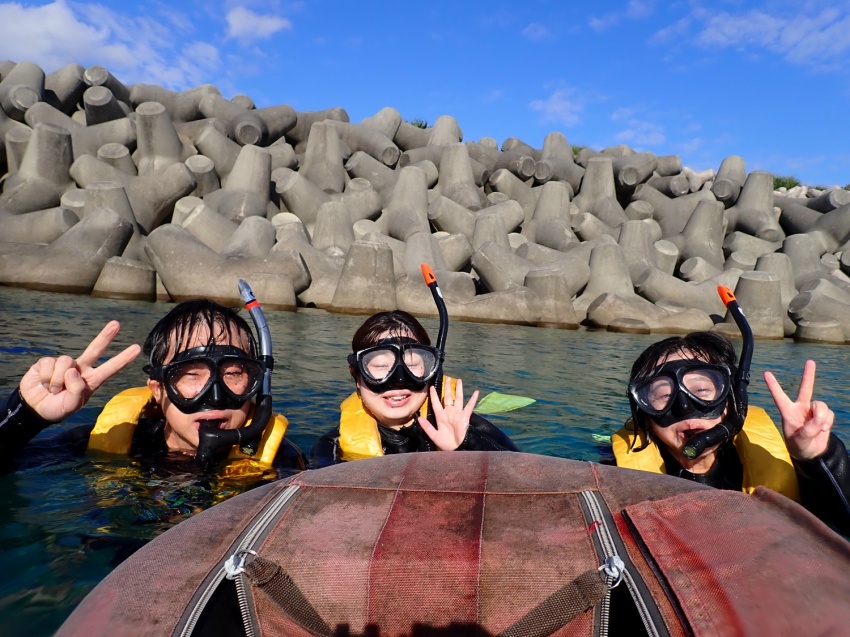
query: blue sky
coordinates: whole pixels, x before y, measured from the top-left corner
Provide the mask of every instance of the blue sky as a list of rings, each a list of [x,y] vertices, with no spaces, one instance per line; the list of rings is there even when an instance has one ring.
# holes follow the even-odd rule
[[[289,104],[299,111],[341,106],[355,123],[389,105],[399,110],[405,119],[433,121],[445,114],[456,117],[467,140],[516,137],[539,149],[546,134],[557,129],[573,144],[598,149],[623,143],[638,151],[681,155],[683,164],[698,171],[718,167],[724,157],[734,154],[744,157],[748,169],[795,176],[808,185],[850,184],[850,137],[847,132],[850,93],[850,2],[764,0],[711,2],[634,0],[581,3],[568,0],[377,2],[243,0],[166,2],[0,2],[0,59],[37,62],[48,73],[70,62],[104,66],[126,84],[145,82],[180,90],[206,83],[215,84],[225,96],[248,94],[258,106]]]

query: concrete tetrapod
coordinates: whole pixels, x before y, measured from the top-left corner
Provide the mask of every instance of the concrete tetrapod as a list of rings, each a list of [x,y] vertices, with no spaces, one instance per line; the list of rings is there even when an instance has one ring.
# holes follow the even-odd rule
[[[263,217],[253,216],[243,219],[220,252],[221,256],[231,258],[244,258],[261,257],[268,254],[276,241],[276,231],[271,221]]]
[[[535,293],[525,286],[521,286],[505,290],[477,295],[471,300],[464,303],[450,304],[449,309],[452,319],[475,322],[529,325],[537,325],[540,321],[543,311],[543,305],[540,299]]]
[[[30,107],[44,99],[45,72],[33,62],[18,62],[8,73],[3,76],[0,82],[0,107],[10,117],[20,122],[24,121],[25,114]]]
[[[16,214],[58,206],[63,193],[74,186],[70,173],[72,148],[70,136],[65,129],[46,124],[37,124],[28,143],[19,170],[2,182],[3,191],[0,195],[0,210]]]
[[[327,124],[336,128],[340,137],[348,146],[352,152],[363,151],[390,167],[394,167],[398,162],[401,152],[392,140],[377,130],[368,126],[333,120],[327,120]]]
[[[671,199],[648,184],[640,184],[635,190],[632,201],[645,201],[653,207],[654,217],[661,227],[665,238],[681,233],[691,216],[700,201],[716,201],[711,191],[699,191]]]
[[[390,168],[363,151],[354,152],[344,165],[345,169],[351,177],[366,179],[379,194],[382,204],[386,205],[390,199],[398,177],[399,172]]]
[[[697,257],[702,258],[716,269],[722,269],[724,261],[723,247],[725,226],[723,205],[719,202],[705,200],[699,202],[684,227],[681,233],[671,236],[667,239],[676,245],[681,261]]]
[[[726,218],[728,222],[728,231],[741,230],[769,242],[775,242],[784,240],[784,234],[773,211],[773,174],[762,171],[752,171],[747,177],[736,202],[734,206],[727,208],[726,213]]]
[[[146,252],[171,297],[176,301],[203,296],[225,304],[237,306],[242,303],[235,283],[240,277],[248,281],[258,298],[263,298],[263,306],[273,309],[294,311],[296,307],[296,293],[305,290],[310,284],[310,277],[303,260],[296,251],[274,252],[262,257],[240,259],[222,257],[197,240],[183,228],[174,224],[165,224],[148,235],[145,247]]]
[[[439,171],[439,176],[437,184],[434,189],[438,193],[473,211],[481,209],[486,203],[486,199],[475,183],[466,144],[458,142],[446,145],[443,150]]]
[[[786,314],[786,307],[782,304],[780,280],[778,276],[770,272],[749,271],[742,273],[734,290],[735,296],[751,327],[753,334],[756,338],[770,339],[782,339],[785,335],[785,331],[783,318]],[[730,335],[740,334],[740,330],[727,310],[723,323],[716,326],[717,330]]]
[[[102,298],[108,298],[128,300],[156,301],[156,272],[152,266],[141,261],[116,256],[107,260],[91,292],[91,296]]]
[[[275,189],[287,211],[297,215],[310,233],[315,223],[319,209],[323,203],[332,201],[331,195],[323,191],[297,172],[287,168],[279,168],[272,173],[271,178],[276,184]]]
[[[371,314],[378,311],[393,310],[397,308],[393,271],[393,252],[387,244],[369,241],[355,241],[348,253],[333,298],[327,309],[333,312],[353,314]]]
[[[720,317],[725,315],[726,309],[716,291],[718,285],[723,285],[733,290],[742,273],[739,269],[725,270],[722,274],[697,284],[688,283],[658,269],[650,267],[644,270],[635,281],[635,287],[639,295],[656,304],[666,301],[672,301],[684,307],[699,309],[710,315]]]
[[[350,213],[342,202],[332,202],[322,204],[319,209],[315,226],[312,233],[312,245],[329,256],[344,258],[348,252],[355,239]]]
[[[191,194],[197,197],[202,197],[221,188],[221,185],[219,177],[215,170],[215,165],[211,158],[199,154],[188,158],[184,163],[190,170],[196,183],[196,187]]]
[[[213,210],[197,197],[186,197],[177,202],[173,222],[182,226],[199,241],[214,251],[220,253],[224,250],[239,225],[224,217]],[[190,208],[181,219],[177,218],[178,210],[184,202],[188,204],[192,200],[194,200]]]
[[[793,268],[790,258],[784,253],[775,252],[761,256],[757,260],[755,270],[762,272],[769,272],[778,277],[780,285],[781,306],[787,310],[783,312],[784,333],[787,338],[795,334],[796,326],[788,314],[787,309],[791,301],[798,292],[794,284]],[[820,281],[826,279],[817,279],[814,281]]]
[[[789,305],[788,311],[792,319],[799,325],[801,321],[808,321],[812,323],[833,320],[838,322],[843,332],[845,342],[850,340],[850,305],[844,303],[828,296],[819,290],[809,292],[802,292],[795,297]]]
[[[616,294],[626,299],[635,294],[625,255],[622,248],[617,243],[601,243],[592,249],[589,262],[590,276],[583,293],[575,299],[574,306],[579,320],[584,320],[588,306],[600,295],[606,293]]]
[[[328,193],[341,193],[345,186],[345,172],[343,156],[339,135],[336,129],[326,121],[313,123],[307,142],[307,147],[298,172],[322,190]]]
[[[743,158],[736,155],[732,155],[723,159],[721,163],[711,189],[718,201],[725,204],[726,208],[732,206],[737,200],[746,178],[746,166]]]
[[[345,259],[330,257],[310,244],[306,238],[300,235],[292,234],[282,239],[272,248],[272,252],[281,251],[297,251],[305,263],[311,278],[310,286],[297,295],[299,303],[307,307],[314,307],[326,310],[332,302]]]
[[[99,181],[115,181],[121,183],[125,189],[136,219],[145,232],[150,232],[172,214],[176,202],[194,189],[195,182],[191,172],[184,163],[175,163],[161,171],[142,176],[132,177],[109,165],[104,163],[89,155],[80,156],[71,166],[70,174],[78,184],[84,188]]]
[[[610,331],[624,331],[641,332],[640,326],[644,324],[650,333],[686,333],[697,330],[707,330],[712,328],[713,322],[708,314],[698,309],[685,309],[674,311],[660,307],[637,295],[623,296],[618,294],[604,293],[596,298],[586,310],[587,322],[594,326],[605,327]]]
[[[127,116],[127,112],[124,108],[130,109],[125,105],[123,107],[108,88],[104,86],[88,87],[83,96],[83,100],[86,119],[86,125],[93,125],[122,118]]]
[[[156,102],[146,102],[137,107],[135,113],[136,138],[137,148],[134,157],[139,176],[161,170],[175,163],[183,161],[197,152],[193,147],[186,145],[181,141],[173,124],[164,106]]]
[[[131,154],[126,145],[111,142],[101,146],[98,150],[96,155],[97,159],[114,167],[128,175],[135,176],[138,174],[136,167],[132,160]]]
[[[560,269],[553,267],[530,270],[526,276],[524,282],[525,287],[534,292],[541,301],[541,316],[536,326],[569,329],[578,329],[579,321],[571,301],[572,293],[567,277]]]
[[[533,269],[532,265],[514,253],[509,247],[500,245],[492,241],[485,243],[473,253],[471,262],[485,287],[492,292],[503,291],[522,286],[529,271]]]
[[[463,234],[468,240],[472,239],[477,216],[471,211],[443,196],[438,196],[433,199],[429,205],[428,212],[428,218],[435,228],[441,231]]]
[[[53,72],[46,75],[44,85],[44,99],[67,114],[74,112],[77,108],[83,94],[87,87],[83,78],[85,70],[80,64],[70,63]]]
[[[86,294],[90,293],[106,261],[122,252],[132,236],[132,225],[113,211],[105,208],[88,212],[86,217],[48,245],[23,244],[0,242],[0,284],[37,290]]]
[[[465,269],[470,263],[471,258],[474,251],[471,244],[465,235],[457,233],[453,234],[438,232],[433,235],[439,247],[440,252],[443,256],[448,270],[453,271],[460,271]]]
[[[417,232],[430,232],[428,217],[428,192],[425,172],[418,168],[408,166],[401,169],[391,197],[389,203],[383,210],[381,219],[387,235],[404,242],[408,237]]]
[[[375,219],[380,215],[382,207],[380,195],[376,192],[369,181],[359,178],[349,179],[344,192],[338,195],[332,195],[332,200],[341,202],[349,212],[351,224],[363,219]]]
[[[73,226],[79,222],[79,217],[69,208],[60,206],[52,208],[14,215],[0,211],[0,236],[4,242],[28,243],[51,243]]]
[[[268,212],[271,174],[271,159],[269,153],[257,146],[247,145],[242,147],[225,184],[220,190],[211,192],[204,197],[205,203],[230,220],[239,221],[251,216],[267,216]]]

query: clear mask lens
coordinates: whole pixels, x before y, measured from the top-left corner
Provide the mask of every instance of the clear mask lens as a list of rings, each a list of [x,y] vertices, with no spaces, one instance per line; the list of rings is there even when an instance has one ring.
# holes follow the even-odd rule
[[[255,361],[235,358],[223,358],[217,361],[207,359],[189,360],[169,366],[166,381],[171,389],[179,396],[187,400],[191,400],[203,393],[213,382],[220,381],[225,389],[236,398],[249,397],[254,394],[262,377],[262,366]]]
[[[665,365],[649,380],[632,385],[631,392],[639,407],[649,415],[662,415],[670,409],[678,394],[682,392],[697,406],[706,408],[715,406],[727,398],[731,383],[729,370],[724,367],[706,364],[700,365],[676,361]]]
[[[387,345],[363,350],[358,358],[358,364],[361,374],[374,382],[380,383],[391,375],[396,369],[398,365],[403,365],[412,378],[421,381],[425,381],[435,373],[439,362],[435,350],[430,347],[422,345]]]

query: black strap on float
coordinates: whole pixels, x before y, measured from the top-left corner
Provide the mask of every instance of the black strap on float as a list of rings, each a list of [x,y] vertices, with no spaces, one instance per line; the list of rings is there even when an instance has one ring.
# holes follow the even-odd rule
[[[435,347],[438,351],[439,357],[438,370],[434,377],[433,383],[439,399],[442,395],[443,387],[443,362],[445,358],[445,349],[448,327],[448,312],[434,272],[428,264],[421,264],[421,270],[426,284],[430,290],[438,311],[439,319],[439,327]],[[428,419],[436,429],[437,425],[433,409],[433,405],[429,398]]]
[[[256,400],[253,418],[251,424],[245,427],[227,430],[201,425],[199,432],[199,443],[195,459],[205,467],[215,460],[216,453],[225,446],[240,445],[240,450],[250,457],[256,453],[262,436],[272,416],[271,375],[274,365],[270,330],[260,305],[247,282],[239,278],[238,287],[241,297],[257,331],[260,359],[264,368],[261,390]]]
[[[748,412],[748,386],[750,378],[750,369],[754,346],[754,339],[752,330],[732,291],[724,286],[718,286],[718,294],[741,332],[743,341],[741,354],[733,382],[730,412],[724,421],[712,428],[694,436],[683,448],[683,454],[690,459],[696,458],[708,448],[732,439],[741,431]]]

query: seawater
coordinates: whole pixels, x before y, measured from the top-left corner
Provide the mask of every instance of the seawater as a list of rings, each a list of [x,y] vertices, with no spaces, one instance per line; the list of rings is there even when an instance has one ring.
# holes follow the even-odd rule
[[[0,559],[5,573],[0,583],[0,634],[47,635],[53,633],[81,599],[133,549],[182,520],[247,487],[236,484],[213,496],[209,485],[189,476],[152,477],[128,460],[72,458],[54,464],[35,466],[0,478]],[[585,330],[571,331],[453,321],[448,332],[446,374],[463,378],[467,397],[473,389],[526,396],[536,402],[515,411],[488,416],[526,452],[592,461],[610,457],[607,445],[599,439],[610,434],[629,416],[625,392],[630,366],[641,350],[662,336],[627,335]],[[318,310],[266,312],[273,338],[276,365],[273,380],[274,409],[290,418],[289,437],[307,454],[315,439],[337,425],[339,404],[353,389],[346,362],[351,337],[365,317],[337,315]],[[139,342],[171,305],[105,300],[81,296],[34,292],[0,287],[0,397],[12,391],[27,368],[42,356],[79,355],[108,320],[118,319],[122,328],[108,355]],[[791,396],[795,398],[803,363],[810,357],[818,362],[816,398],[827,402],[836,413],[836,433],[850,443],[850,393],[846,379],[850,349],[840,346],[804,345],[785,340],[756,342],[750,390],[751,403],[765,407],[778,423],[778,414],[761,377],[765,370],[773,371]],[[93,422],[108,399],[123,388],[145,384],[139,358],[94,394],[88,405],[66,422],[50,427],[39,437],[49,437],[60,429]],[[203,543],[186,547],[187,560],[203,553]],[[437,320],[423,319],[432,336],[436,336]]]

